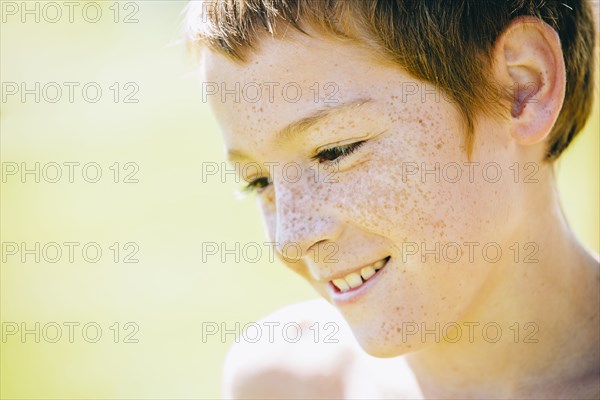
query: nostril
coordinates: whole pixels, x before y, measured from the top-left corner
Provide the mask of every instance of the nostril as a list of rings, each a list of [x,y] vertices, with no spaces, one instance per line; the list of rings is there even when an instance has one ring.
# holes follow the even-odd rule
[[[302,257],[304,253],[302,249],[299,244],[295,242],[286,241],[282,243],[278,242],[276,247],[278,252],[285,261],[290,262],[295,262],[299,261]]]
[[[315,249],[312,248],[319,246],[318,245],[322,243],[326,243],[328,241],[325,239],[323,239],[316,242],[307,249],[307,253],[308,252]]]
[[[306,254],[311,255],[312,255],[314,259],[310,260],[317,264],[320,260],[318,259],[319,255],[319,253],[317,249],[319,245],[324,244],[328,242],[328,240],[324,239],[318,241],[313,244],[306,250]]]
[[[312,249],[312,248],[317,246],[321,243],[323,243],[327,242],[327,239],[322,239],[317,242],[313,243],[314,244],[307,249],[308,250]]]

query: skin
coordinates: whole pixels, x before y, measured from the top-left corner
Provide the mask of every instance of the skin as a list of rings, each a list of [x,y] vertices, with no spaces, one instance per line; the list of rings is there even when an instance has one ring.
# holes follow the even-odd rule
[[[309,30],[310,37],[290,30],[283,38],[261,37],[257,51],[249,54],[247,62],[240,65],[208,50],[203,53],[203,80],[231,87],[253,83],[279,82],[272,98],[265,92],[254,102],[254,92],[236,103],[232,97],[208,96],[222,130],[231,161],[237,166],[262,165],[260,174],[243,176],[249,180],[267,176],[272,182],[257,194],[267,231],[283,261],[308,282],[341,313],[359,346],[371,356],[406,360],[416,378],[418,391],[424,398],[599,397],[598,307],[600,274],[598,262],[575,240],[562,215],[553,177],[553,166],[543,161],[547,138],[564,101],[565,73],[558,35],[544,23],[530,19],[520,19],[513,22],[495,43],[492,75],[497,87],[522,88],[496,115],[478,115],[472,157],[467,155],[461,114],[453,103],[431,84],[415,79],[399,66],[383,60],[375,50]],[[344,300],[334,293],[330,281],[391,255],[387,266],[354,298]],[[365,140],[364,144],[334,165],[312,159],[322,149]],[[279,137],[278,133],[292,122],[327,109],[329,117],[296,134]],[[455,181],[456,169],[446,170],[446,175],[408,175],[408,167],[433,169],[437,162],[442,167],[462,165],[462,178]],[[454,242],[463,252],[458,263],[452,253],[425,254],[424,249],[434,249]],[[297,94],[292,88],[285,99],[280,90],[289,81],[299,85],[303,93],[296,102],[288,101]],[[370,371],[377,370],[377,359],[355,357],[352,365],[370,365]],[[437,329],[442,336],[409,334],[411,328]],[[396,366],[399,375],[406,376],[401,366],[380,361],[387,374]],[[490,242],[503,253],[497,260],[494,251],[483,253],[482,248]],[[492,322],[502,329],[497,342],[495,329],[483,332],[482,327]],[[302,364],[297,365],[298,372],[286,375],[289,382],[302,375]],[[480,163],[469,180],[468,162]],[[342,381],[353,374],[339,368]],[[410,256],[409,243],[417,245],[417,253]],[[463,329],[458,340],[443,339],[457,337],[456,324]],[[410,86],[420,88],[417,94],[407,95]],[[467,243],[477,242],[470,257]],[[399,379],[398,393],[408,384]],[[282,165],[294,165],[284,175]],[[315,82],[321,91],[315,100]],[[335,95],[326,86],[334,82]],[[494,182],[498,168],[503,176]],[[269,382],[267,373],[258,382]],[[475,330],[470,339],[469,325]]]

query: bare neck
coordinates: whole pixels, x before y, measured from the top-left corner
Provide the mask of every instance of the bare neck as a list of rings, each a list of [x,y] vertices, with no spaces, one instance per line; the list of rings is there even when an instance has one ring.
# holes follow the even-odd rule
[[[576,240],[564,220],[552,179],[548,184],[546,193],[535,193],[527,202],[532,209],[530,213],[525,213],[522,225],[506,242],[528,243],[533,237],[538,250],[532,263],[508,261],[498,264],[474,304],[463,317],[462,338],[453,344],[444,340],[421,351],[407,355],[407,361],[414,371],[425,398],[482,398],[530,397],[547,398],[582,396],[599,397],[600,350],[597,343],[600,332],[599,318],[600,290],[599,264]]]

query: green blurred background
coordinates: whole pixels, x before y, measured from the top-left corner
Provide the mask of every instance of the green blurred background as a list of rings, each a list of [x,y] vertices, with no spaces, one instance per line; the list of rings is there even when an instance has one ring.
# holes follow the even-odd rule
[[[202,181],[202,162],[222,163],[222,143],[207,105],[203,103],[194,64],[186,55],[180,37],[183,1],[147,1],[127,2],[99,1],[103,15],[97,23],[86,22],[81,11],[88,2],[77,2],[71,23],[65,6],[60,22],[45,21],[55,18],[55,11],[40,4],[40,22],[35,22],[35,15],[9,15],[6,3],[22,6],[21,2],[2,2],[4,11],[0,43],[0,81],[21,83],[80,82],[72,104],[65,85],[60,102],[34,101],[30,94],[24,104],[17,95],[1,100],[1,162],[22,164],[80,162],[71,184],[65,174],[58,183],[20,181],[20,175],[6,177],[1,189],[1,242],[28,243],[96,242],[104,252],[98,263],[85,262],[78,246],[73,264],[64,253],[59,263],[35,262],[34,257],[5,256],[1,268],[1,317],[5,330],[12,321],[33,329],[36,322],[49,328],[38,344],[31,333],[23,344],[19,334],[4,337],[1,345],[0,398],[219,398],[222,361],[234,338],[230,334],[224,344],[217,335],[202,341],[202,322],[226,323],[229,328],[251,322],[287,304],[316,297],[309,286],[264,254],[260,262],[235,261],[231,255],[224,264],[216,256],[202,262],[201,243],[263,243],[263,230],[253,199],[238,200],[232,193],[241,186],[232,179]],[[589,125],[556,166],[566,214],[575,232],[592,250],[599,251],[599,118],[597,105]],[[80,88],[87,82],[97,82],[104,92],[97,103],[84,102]],[[103,176],[97,184],[82,180],[81,165],[91,162],[100,164]],[[96,344],[82,338],[82,325],[96,322],[103,332]],[[137,183],[124,183],[128,161],[138,166]],[[136,263],[123,263],[128,241],[137,244]],[[63,337],[54,344],[44,338],[53,337],[52,322],[61,325]],[[123,96],[133,91],[128,81],[137,86],[136,103],[123,103]],[[70,344],[65,322],[79,323]],[[131,338],[138,343],[125,343],[133,322],[139,329]],[[115,104],[112,85],[118,81],[120,100]],[[114,162],[119,162],[119,183],[114,182]],[[117,241],[120,251],[116,262],[111,247]],[[88,17],[94,18],[95,6],[86,8]],[[114,342],[115,323],[119,323],[119,338]],[[25,3],[33,10],[35,1]]]

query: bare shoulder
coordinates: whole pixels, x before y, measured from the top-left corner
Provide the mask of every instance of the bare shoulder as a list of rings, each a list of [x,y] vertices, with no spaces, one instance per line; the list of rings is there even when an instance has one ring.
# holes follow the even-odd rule
[[[363,398],[367,397],[388,398],[416,398],[420,396],[412,373],[402,357],[390,359],[381,359],[369,356],[360,347],[354,338],[349,327],[337,310],[324,300],[314,300],[285,307],[263,318],[253,327],[249,327],[246,335],[232,347],[225,361],[223,380],[223,394],[225,398]]]

